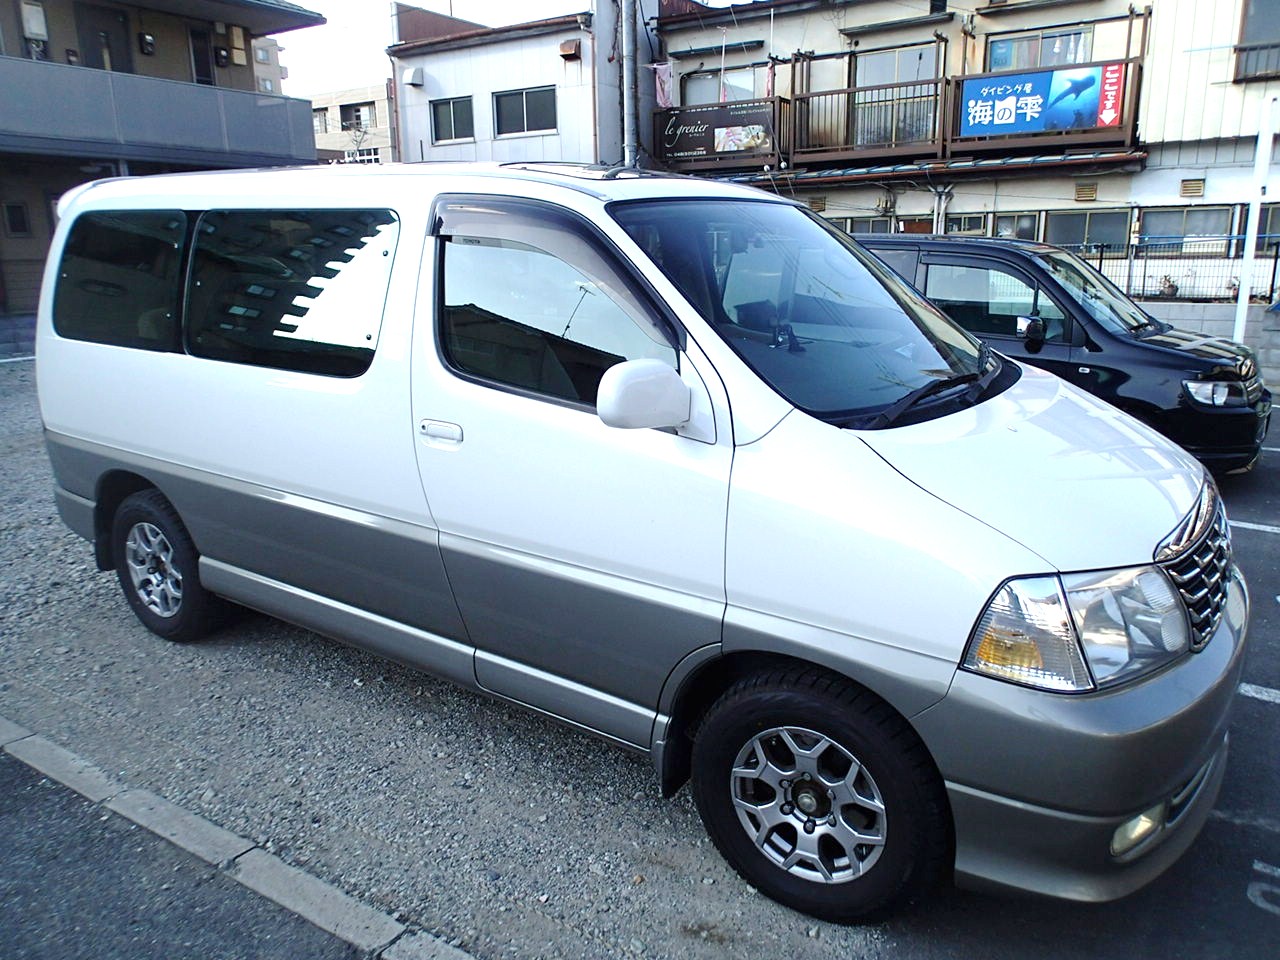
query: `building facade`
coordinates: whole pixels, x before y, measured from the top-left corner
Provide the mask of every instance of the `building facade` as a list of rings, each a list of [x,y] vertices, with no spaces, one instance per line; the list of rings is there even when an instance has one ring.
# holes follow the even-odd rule
[[[307,103],[258,92],[252,48],[253,37],[323,23],[325,18],[284,0],[161,0],[99,4],[66,0],[24,0],[0,4],[0,277],[0,313],[24,314],[35,309],[44,258],[54,226],[57,197],[79,182],[118,174],[311,162],[316,156]]]
[[[252,40],[253,65],[256,87],[260,93],[283,95],[283,81],[287,79],[289,74],[287,67],[283,65],[280,54],[285,50],[274,37],[257,37]]]
[[[1121,0],[992,0],[962,9],[943,0],[777,0],[712,9],[692,0],[662,0],[657,28],[671,76],[671,106],[654,112],[657,161],[668,169],[741,180],[799,197],[851,232],[942,232],[1041,239],[1082,251],[1136,296],[1214,300],[1232,298],[1243,281],[1257,297],[1273,297],[1280,235],[1280,203],[1264,207],[1255,275],[1242,281],[1243,240],[1262,105],[1280,95],[1280,0],[1155,0],[1141,9]],[[1280,167],[1273,156],[1271,196],[1280,197]]]
[[[395,65],[395,91],[399,110],[402,157],[408,161],[435,160],[554,161],[620,163],[623,157],[621,48],[617,41],[620,10],[619,0],[598,0],[593,11],[505,27],[491,28],[398,5],[396,43],[387,50]],[[643,133],[653,106],[653,83],[640,82],[637,129]],[[648,50],[644,39],[645,25],[637,25],[642,50]]]
[[[323,161],[346,163],[389,163],[399,160],[395,130],[396,116],[390,80],[379,84],[316,95],[311,98],[313,130],[319,159]]]

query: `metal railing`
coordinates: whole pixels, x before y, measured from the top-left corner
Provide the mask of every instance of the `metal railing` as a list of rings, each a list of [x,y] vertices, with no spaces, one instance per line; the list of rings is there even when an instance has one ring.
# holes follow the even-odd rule
[[[1235,300],[1242,282],[1244,235],[1233,234],[1209,237],[1143,237],[1122,250],[1102,244],[1062,245],[1090,262],[1129,295],[1136,298],[1211,301]],[[1280,235],[1268,234],[1259,237],[1257,251],[1248,285],[1250,299],[1269,303],[1275,298],[1280,264]]]
[[[794,97],[796,123],[795,156],[812,158],[822,154],[851,152],[864,149],[887,151],[906,149],[915,152],[940,141],[939,123],[944,80],[936,79],[801,94]]]
[[[312,162],[315,158],[311,103],[298,99],[70,65],[0,56],[0,90],[6,94],[0,113],[0,149],[13,152],[43,153],[222,166]]]

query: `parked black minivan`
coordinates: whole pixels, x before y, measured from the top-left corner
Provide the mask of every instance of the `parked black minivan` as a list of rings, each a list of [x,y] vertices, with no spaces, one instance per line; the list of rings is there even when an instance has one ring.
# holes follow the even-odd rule
[[[1268,426],[1272,400],[1250,349],[1226,339],[1179,330],[1148,315],[1095,268],[1073,254],[1055,246],[1031,241],[970,237],[914,235],[874,235],[857,240],[967,330],[1007,356],[1046,369],[1121,408],[1173,439],[1218,474],[1247,470],[1257,461]]]

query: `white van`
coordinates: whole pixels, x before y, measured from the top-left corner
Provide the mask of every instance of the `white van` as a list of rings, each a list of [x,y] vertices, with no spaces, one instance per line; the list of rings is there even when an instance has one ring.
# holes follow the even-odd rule
[[[118,578],[141,623],[164,638],[191,641],[211,629],[229,599],[564,720],[651,757],[667,795],[689,780],[714,843],[748,882],[785,904],[839,922],[881,915],[942,877],[1087,901],[1120,897],[1156,877],[1190,845],[1212,807],[1224,772],[1230,707],[1241,672],[1248,608],[1220,497],[1199,463],[1156,433],[1052,376],[991,353],[803,206],[758,191],[699,180],[568,165],[419,166],[196,174],[96,182],[64,196],[42,292],[37,341],[38,387],[61,515]]]

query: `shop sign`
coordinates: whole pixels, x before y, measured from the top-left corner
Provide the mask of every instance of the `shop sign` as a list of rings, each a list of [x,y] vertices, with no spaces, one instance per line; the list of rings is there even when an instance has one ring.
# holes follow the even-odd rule
[[[987,76],[963,80],[959,137],[982,137],[1119,127],[1122,120],[1125,63],[1118,62],[1084,67],[1063,67],[1046,70]]]
[[[774,102],[770,100],[720,103],[680,108],[669,113],[661,130],[662,156],[668,160],[707,158],[722,155],[772,154],[776,151],[773,134],[774,120]]]

